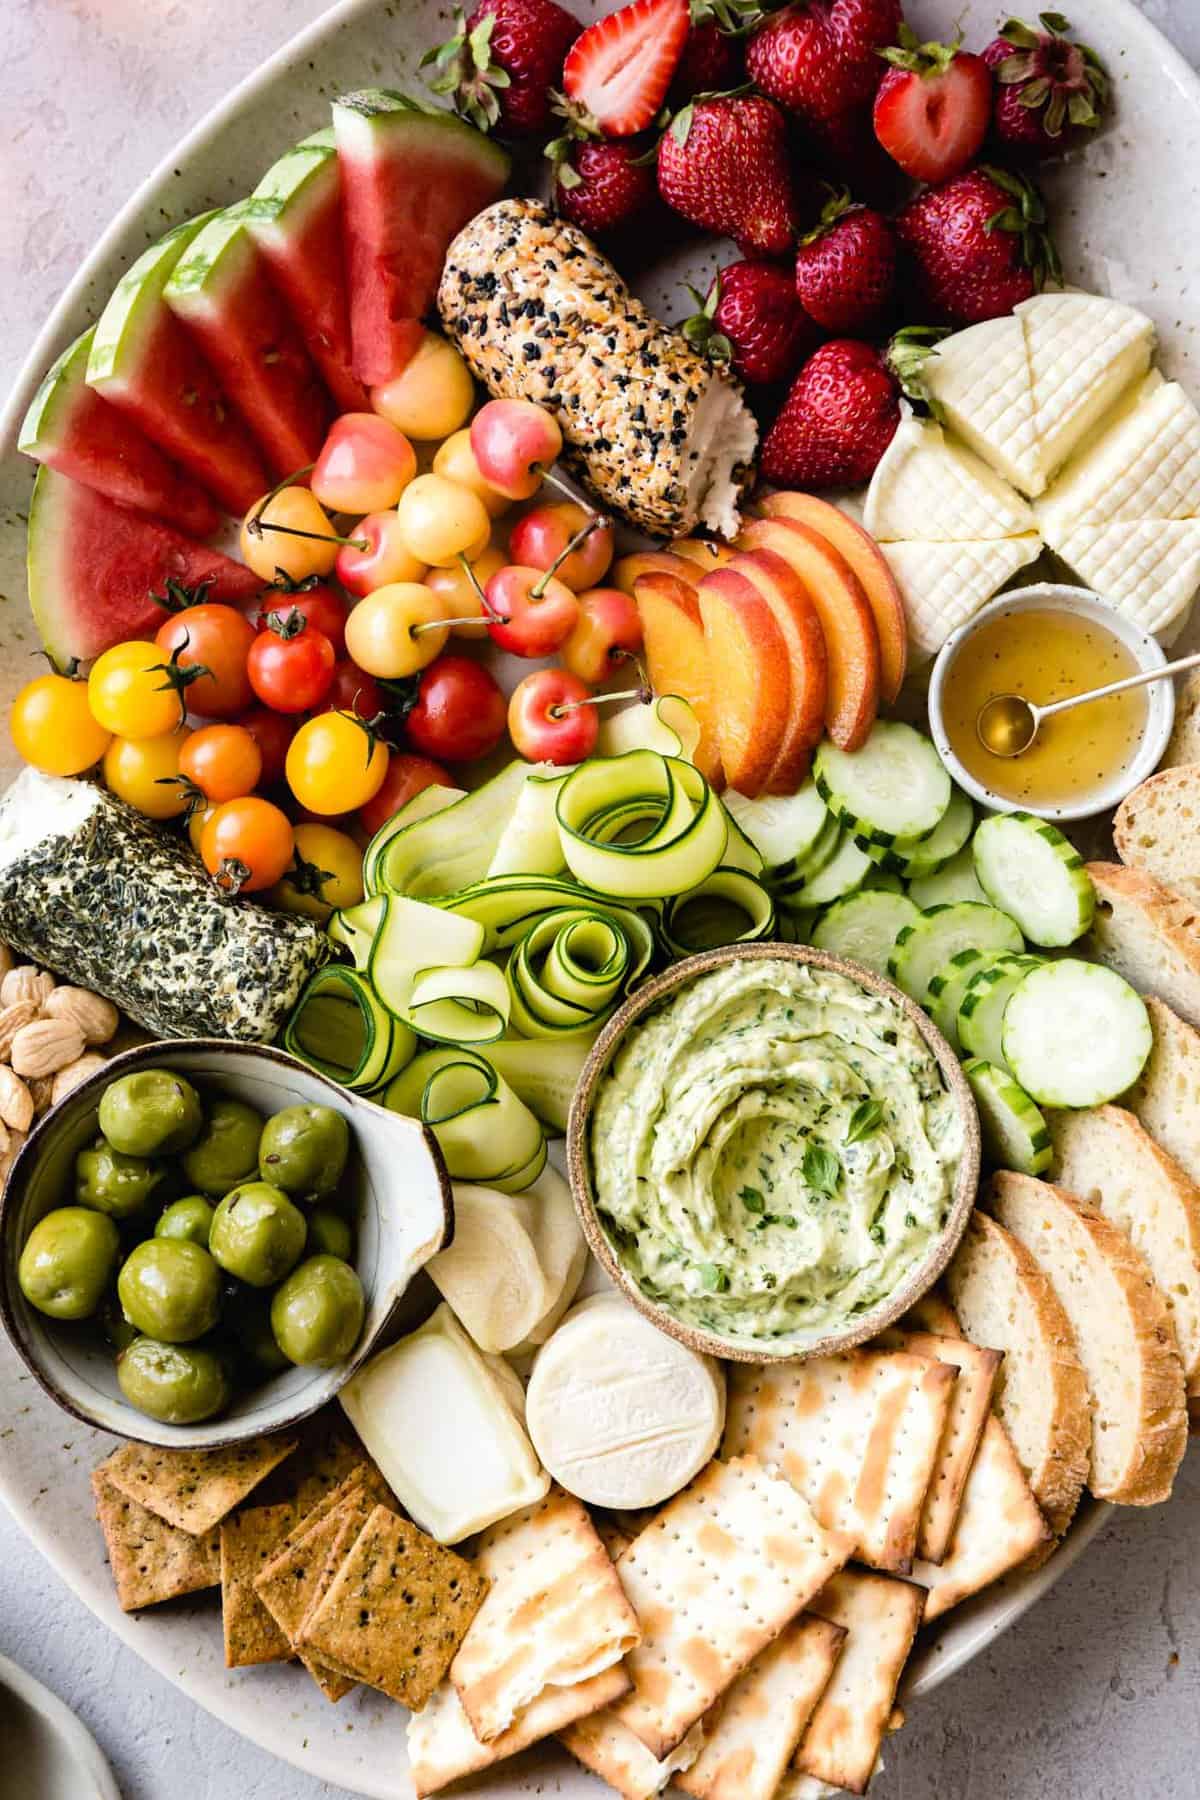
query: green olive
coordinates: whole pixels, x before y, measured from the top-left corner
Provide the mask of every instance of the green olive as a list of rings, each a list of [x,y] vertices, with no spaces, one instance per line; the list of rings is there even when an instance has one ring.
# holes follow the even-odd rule
[[[156,1224],[154,1234],[155,1238],[188,1241],[207,1250],[214,1209],[209,1200],[202,1195],[192,1194],[178,1199],[165,1209]]]
[[[125,1315],[140,1332],[166,1343],[187,1343],[205,1334],[217,1321],[220,1302],[220,1276],[215,1262],[205,1249],[192,1242],[152,1237],[137,1245],[123,1264],[118,1277],[118,1292]]]
[[[308,1219],[308,1233],[306,1250],[312,1254],[327,1254],[348,1262],[353,1258],[353,1235],[349,1223],[330,1208],[321,1207],[313,1210]]]
[[[200,1098],[191,1083],[168,1069],[144,1069],[123,1076],[106,1087],[99,1104],[99,1122],[102,1133],[114,1149],[130,1155],[143,1157],[181,1152],[195,1140],[204,1125]]]
[[[75,1190],[78,1203],[122,1220],[135,1216],[144,1210],[152,1195],[166,1178],[167,1170],[163,1164],[116,1151],[101,1137],[91,1145],[78,1153],[75,1164]]]
[[[211,1100],[203,1129],[182,1158],[182,1166],[188,1181],[196,1190],[219,1199],[238,1183],[254,1175],[257,1170],[263,1118],[255,1109],[242,1101],[221,1096]]]
[[[236,1188],[223,1199],[214,1214],[209,1243],[211,1254],[226,1272],[256,1288],[273,1286],[283,1279],[296,1264],[304,1249],[306,1233],[305,1218],[282,1190],[265,1182],[250,1182]]]
[[[125,1317],[116,1292],[110,1290],[102,1302],[96,1318],[105,1340],[119,1355],[137,1338],[138,1333]]]
[[[278,1373],[291,1366],[278,1345],[271,1327],[270,1298],[266,1293],[244,1290],[228,1313],[228,1321],[238,1344],[258,1377]]]
[[[343,1173],[349,1153],[350,1135],[346,1118],[332,1108],[319,1105],[296,1105],[271,1116],[264,1127],[259,1152],[259,1170],[263,1179],[302,1199],[314,1200],[333,1191]]]
[[[317,1255],[303,1262],[276,1292],[271,1305],[271,1325],[279,1347],[290,1362],[299,1365],[329,1366],[343,1359],[353,1348],[361,1333],[365,1309],[363,1290],[357,1274],[349,1264],[331,1255]]]
[[[137,1338],[119,1357],[117,1367],[118,1382],[125,1398],[134,1408],[160,1421],[176,1424],[192,1424],[211,1417],[227,1405],[233,1390],[227,1361],[214,1350],[196,1345],[175,1345],[144,1336]]]
[[[19,1285],[25,1298],[39,1311],[56,1319],[77,1320],[91,1317],[101,1304],[119,1253],[119,1233],[113,1220],[101,1213],[79,1206],[69,1206],[50,1211],[33,1227],[22,1250],[18,1270]]]

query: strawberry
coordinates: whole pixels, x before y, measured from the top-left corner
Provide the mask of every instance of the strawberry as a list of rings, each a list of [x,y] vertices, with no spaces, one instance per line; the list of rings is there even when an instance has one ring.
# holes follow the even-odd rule
[[[950,44],[921,43],[908,25],[901,25],[898,44],[881,52],[890,66],[876,94],[873,112],[874,131],[881,145],[905,173],[915,179],[936,184],[963,171],[973,161],[987,135],[992,111],[992,75],[982,57],[961,50],[961,37]]]
[[[675,105],[681,105],[700,94],[710,94],[733,89],[741,83],[743,76],[741,51],[733,36],[722,30],[716,22],[710,20],[691,25],[671,87],[670,96]],[[694,17],[698,7],[693,3],[692,12]]]
[[[556,165],[555,202],[561,215],[590,235],[602,238],[628,225],[658,202],[653,170],[647,163],[639,145],[624,139],[572,142]]]
[[[657,159],[658,188],[666,203],[696,226],[734,238],[748,252],[766,256],[786,254],[796,239],[797,209],[788,149],[786,120],[775,104],[759,96],[719,96],[699,98],[678,114],[660,140]]]
[[[993,123],[994,134],[1002,143],[1039,159],[1060,154],[1100,124],[1109,99],[1109,80],[1103,65],[1094,51],[1065,37],[1070,23],[1057,13],[1040,14],[1041,31],[1019,20],[1009,19],[998,37],[983,51],[983,58],[996,75],[997,87]]]
[[[636,0],[588,27],[572,45],[563,68],[563,86],[568,98],[591,117],[605,136],[629,137],[650,125],[660,111],[683,52],[690,25],[689,0]]]
[[[885,352],[857,339],[837,338],[819,347],[801,367],[781,410],[761,445],[759,471],[763,481],[786,488],[814,489],[863,484],[869,480],[899,425],[901,393],[907,391],[920,399],[919,363],[936,331],[916,327],[898,335]]]
[[[773,263],[745,259],[718,271],[706,299],[693,288],[689,290],[699,310],[681,327],[687,341],[715,362],[729,362],[746,383],[775,383],[790,378],[819,335],[799,303],[786,270]]]
[[[877,210],[852,204],[847,191],[834,192],[824,207],[818,224],[801,239],[795,264],[795,289],[804,311],[824,329],[842,336],[862,332],[876,322],[892,300],[896,277],[897,243],[890,222]]]
[[[579,21],[553,0],[484,0],[468,18],[458,12],[454,37],[424,55],[420,67],[434,65],[435,75],[426,78],[433,92],[450,95],[456,111],[483,132],[496,127],[509,136],[537,135],[550,124],[551,93],[561,80],[565,55],[582,30]]]
[[[796,115],[816,144],[841,156],[855,155],[869,132],[869,108],[884,73],[878,52],[896,39],[901,17],[898,0],[803,0],[771,15],[750,39],[746,57],[748,73],[760,90]]]
[[[1047,277],[1060,278],[1060,265],[1047,229],[1044,201],[1034,185],[1022,177],[989,165],[982,165],[918,195],[896,216],[896,230],[912,261],[915,283],[926,309],[964,325],[1006,314],[1041,287]]]

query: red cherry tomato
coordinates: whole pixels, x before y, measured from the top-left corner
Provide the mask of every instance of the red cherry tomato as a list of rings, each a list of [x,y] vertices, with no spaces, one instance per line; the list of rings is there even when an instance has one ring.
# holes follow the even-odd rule
[[[384,691],[374,677],[368,674],[347,658],[336,663],[332,682],[320,709],[352,712],[369,721],[388,709],[388,700]]]
[[[325,584],[315,583],[311,586],[300,585],[293,591],[278,591],[269,588],[262,597],[258,618],[260,630],[265,629],[268,615],[278,615],[286,620],[293,613],[301,615],[308,624],[325,635],[330,641],[337,657],[343,656],[345,649],[345,625],[347,608],[335,592]]]
[[[248,731],[258,745],[262,760],[261,785],[270,786],[283,779],[288,746],[296,730],[296,722],[292,717],[273,711],[267,707],[257,707],[235,721]]]
[[[256,796],[233,799],[214,808],[199,836],[202,860],[217,886],[228,894],[257,892],[279,881],[291,863],[294,839],[292,824],[278,807]]]
[[[365,830],[372,834],[378,830],[416,794],[431,785],[455,786],[447,771],[431,759],[406,753],[397,753],[392,756],[382,786],[374,797],[359,810],[359,818]]]
[[[253,696],[247,670],[248,655],[256,635],[250,620],[232,606],[208,602],[187,607],[164,622],[155,636],[156,646],[183,671],[185,705],[190,712],[202,718],[231,718],[250,704]]]
[[[506,703],[502,690],[489,672],[478,663],[459,655],[444,655],[422,672],[418,682],[418,700],[404,722],[409,743],[419,752],[450,763],[473,761],[490,753],[503,738],[506,722]]]
[[[323,702],[332,682],[336,658],[332,645],[324,633],[302,622],[294,618],[272,622],[255,638],[247,659],[247,670],[254,693],[264,704],[279,712],[292,714],[310,711]]]

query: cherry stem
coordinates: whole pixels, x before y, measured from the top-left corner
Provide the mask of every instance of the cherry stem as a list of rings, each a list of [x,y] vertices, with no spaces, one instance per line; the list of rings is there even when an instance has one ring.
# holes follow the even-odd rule
[[[595,531],[607,522],[599,512],[594,512],[569,540],[550,566],[530,590],[530,599],[540,599],[544,595],[546,587],[557,571],[569,558]]]
[[[497,612],[490,602],[484,589],[477,576],[471,563],[463,552],[459,552],[457,559],[480,602],[485,619],[490,622],[509,623],[508,619]],[[474,622],[457,620],[450,623]]]
[[[551,472],[547,467],[535,462],[531,467],[533,471],[537,473],[544,484],[553,488],[575,504],[585,504],[581,499],[579,492],[560,477]]]
[[[481,619],[478,614],[454,618],[448,618],[426,621],[410,627],[410,636],[415,638],[432,631],[444,631],[456,626],[471,625],[479,625],[487,622],[487,618]],[[492,618],[500,615],[487,615]]]
[[[649,704],[653,698],[653,692],[648,686],[644,685],[637,688],[616,692],[603,693],[578,700],[560,703],[549,708],[548,713],[551,718],[562,718],[583,707],[600,706],[607,703],[630,699],[636,700],[643,704]]]
[[[308,531],[265,520],[263,515],[270,504],[282,491],[313,470],[316,464],[309,464],[298,469],[279,481],[257,505],[245,523],[251,536],[261,539],[265,530],[313,541],[328,542],[365,552],[370,549],[369,540]]]

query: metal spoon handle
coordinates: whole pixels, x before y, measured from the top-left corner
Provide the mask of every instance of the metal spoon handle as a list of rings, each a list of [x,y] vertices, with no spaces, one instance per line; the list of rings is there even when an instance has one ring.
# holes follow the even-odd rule
[[[1143,686],[1200,666],[1200,651],[1189,656],[1155,669],[1145,671],[1084,693],[1073,695],[1052,704],[1031,708],[1038,722],[1070,710],[1083,704]]]

